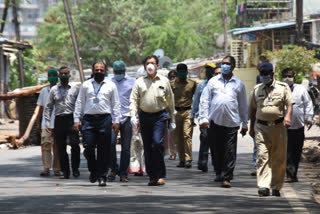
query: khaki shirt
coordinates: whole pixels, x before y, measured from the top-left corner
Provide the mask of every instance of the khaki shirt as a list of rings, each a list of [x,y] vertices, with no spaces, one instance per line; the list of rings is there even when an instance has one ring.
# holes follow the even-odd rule
[[[155,113],[167,109],[172,122],[175,123],[174,112],[174,96],[170,84],[169,80],[165,77],[157,74],[155,78],[152,80],[147,76],[137,79],[131,93],[130,100],[130,109],[131,117],[136,117],[139,108],[140,109],[145,112],[150,113]]]
[[[171,86],[174,94],[175,106],[178,107],[191,107],[193,100],[193,96],[195,92],[197,85],[198,84],[194,81],[190,79],[186,79],[186,81],[181,81],[178,79],[174,80],[176,81],[171,82]]]
[[[289,86],[285,83],[277,81],[274,81],[272,85],[268,87],[267,85],[261,84],[257,85],[254,89],[252,97],[250,101],[250,111],[256,110],[256,119],[267,121],[273,121],[284,117],[286,105],[294,104],[294,100]]]

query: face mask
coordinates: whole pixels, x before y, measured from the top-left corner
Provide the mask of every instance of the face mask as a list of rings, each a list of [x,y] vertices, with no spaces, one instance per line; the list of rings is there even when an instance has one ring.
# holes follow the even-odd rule
[[[265,84],[269,84],[272,80],[270,76],[271,75],[268,75],[264,76],[260,75],[260,79],[261,83]]]
[[[63,83],[68,83],[69,81],[70,76],[59,76],[59,78],[62,84]]]
[[[124,74],[115,74],[114,76],[117,81],[120,81],[124,78]]]
[[[172,82],[176,79],[169,79],[170,82]]]
[[[182,80],[186,80],[187,78],[187,72],[178,72],[178,78]]]
[[[55,85],[56,84],[58,80],[58,76],[50,76],[48,77],[48,81],[49,81],[51,85]]]
[[[94,73],[94,75],[93,76],[95,81],[99,83],[103,81],[105,77],[105,74],[103,73],[97,72],[99,73]]]
[[[287,78],[283,78],[283,82],[287,83],[289,86],[292,86],[294,82],[294,78],[293,77],[289,78],[291,77],[285,77]]]
[[[231,65],[226,64],[222,64],[221,66],[222,74],[226,74],[225,75],[230,73],[231,71]]]
[[[155,73],[155,66],[152,64],[148,64],[146,68],[147,73],[151,75]]]

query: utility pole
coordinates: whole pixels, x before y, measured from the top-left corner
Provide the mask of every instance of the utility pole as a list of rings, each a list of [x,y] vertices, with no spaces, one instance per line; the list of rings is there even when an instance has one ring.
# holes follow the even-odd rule
[[[223,18],[224,28],[224,55],[226,56],[228,52],[228,40],[227,36],[228,26],[228,17],[227,10],[228,12],[227,4],[227,0],[220,0],[222,7],[223,15],[222,13]]]
[[[303,23],[303,0],[296,0],[296,40],[298,45],[303,45],[304,40]]]
[[[20,24],[18,18],[18,8],[19,6],[16,0],[12,0],[13,5],[12,10],[13,8],[13,20],[15,24],[15,31],[16,41],[18,41],[19,42],[21,38],[20,37]],[[21,88],[25,86],[25,80],[23,67],[22,50],[19,49],[18,52],[18,70],[19,74],[20,86]]]
[[[68,4],[68,0],[63,0],[64,6],[65,11],[69,28],[72,40],[73,47],[76,59],[77,64],[78,66],[80,77],[81,82],[84,82],[84,76],[81,59],[80,56],[77,42],[76,38],[76,34],[74,30],[71,14],[70,9]]]

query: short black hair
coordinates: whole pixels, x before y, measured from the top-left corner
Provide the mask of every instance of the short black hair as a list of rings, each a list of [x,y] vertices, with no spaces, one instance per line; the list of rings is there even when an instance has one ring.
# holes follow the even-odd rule
[[[188,71],[188,66],[187,65],[183,63],[179,63],[176,68],[177,71],[181,70],[184,71]]]
[[[233,69],[234,69],[236,65],[236,61],[234,57],[230,55],[226,56],[222,59],[225,60],[223,59],[228,59],[230,62],[232,70]]]
[[[282,72],[282,77],[285,73],[286,75],[289,71],[293,71],[293,73],[294,73],[293,69],[289,68],[285,68]]]
[[[106,73],[107,71],[107,67],[106,63],[105,63],[101,61],[96,61],[98,62],[94,62],[92,65],[92,74],[94,72],[94,68],[96,64],[103,64],[105,68]]]
[[[68,69],[68,70],[70,74],[70,71],[68,67],[66,66],[61,66],[58,71],[59,71],[59,74],[62,70],[67,69]]]
[[[155,55],[148,55],[150,56],[146,56],[142,63],[144,64],[142,65],[145,65],[147,61],[148,60],[154,58],[156,61],[157,66],[159,64],[159,60],[157,56]]]
[[[176,77],[177,75],[177,71],[175,70],[170,70],[168,74],[168,77],[169,79],[171,74],[175,74]]]

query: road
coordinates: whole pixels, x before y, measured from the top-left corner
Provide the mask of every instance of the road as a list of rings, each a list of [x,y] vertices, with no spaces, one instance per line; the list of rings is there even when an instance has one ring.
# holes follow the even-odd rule
[[[275,213],[320,213],[320,207],[310,199],[310,181],[305,177],[300,177],[299,183],[285,185],[282,192],[282,197],[275,197],[259,198],[257,194],[256,178],[249,175],[252,169],[251,153],[252,149],[252,140],[247,136],[243,138],[239,135],[238,140],[238,158],[231,189],[221,188],[219,183],[215,183],[211,166],[208,173],[203,173],[196,169],[196,161],[194,161],[192,169],[181,169],[174,166],[179,162],[166,160],[167,168],[167,185],[160,187],[147,187],[148,180],[146,176],[140,177],[129,176],[130,183],[120,183],[119,179],[112,183],[107,183],[107,187],[99,187],[95,184],[89,183],[88,178],[89,174],[86,167],[86,161],[81,154],[81,177],[76,179],[72,177],[68,180],[60,180],[55,177],[43,178],[39,176],[41,169],[41,155],[39,146],[33,146],[18,150],[0,150],[0,213],[123,213],[150,213],[154,214],[177,213],[185,214],[190,213]],[[193,158],[197,161],[199,142],[199,131],[196,127],[193,138]]]

